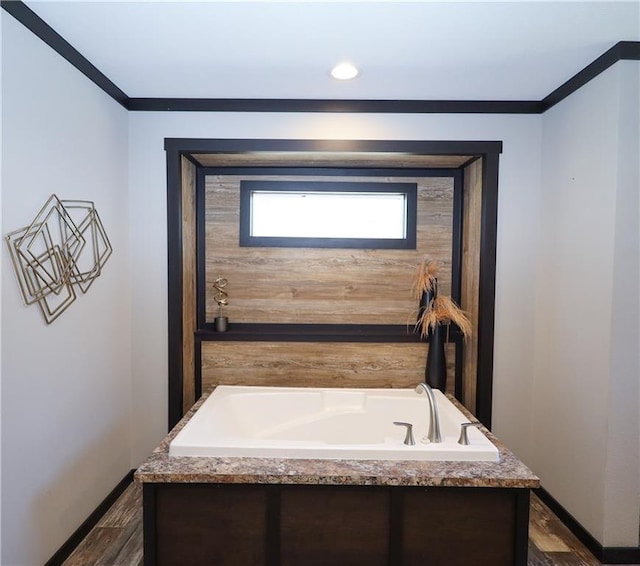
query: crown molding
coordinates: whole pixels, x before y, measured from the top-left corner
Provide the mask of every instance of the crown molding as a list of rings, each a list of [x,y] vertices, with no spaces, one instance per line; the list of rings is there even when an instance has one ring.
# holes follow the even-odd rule
[[[444,100],[407,100],[327,99],[223,99],[181,98],[129,98],[129,109],[135,111],[189,111],[212,112],[259,112],[344,113],[403,113],[410,114],[427,113],[538,114],[541,110],[539,101]]]
[[[1,7],[86,76],[107,94],[129,111],[230,112],[373,113],[420,114],[434,113],[457,114],[541,114],[566,98],[620,60],[640,60],[640,41],[620,41],[558,88],[540,101],[498,100],[375,100],[285,99],[157,98],[130,98],[114,83],[23,2],[19,0],[0,0]]]
[[[476,155],[499,154],[503,152],[503,143],[499,141],[484,140],[472,141],[453,140],[439,141],[413,140],[348,140],[326,139],[239,139],[165,138],[163,149],[181,154],[222,153],[266,152],[270,153],[287,152],[318,152],[389,153],[400,153],[422,155]]]
[[[640,42],[624,41],[620,41],[591,63],[547,96],[540,102],[541,108],[541,112],[544,112],[566,98],[571,94],[576,91],[620,60],[640,60]]]
[[[124,107],[128,109],[129,97],[87,59],[25,4],[21,1],[13,0],[2,0],[0,3],[1,7],[76,68],[106,93]]]

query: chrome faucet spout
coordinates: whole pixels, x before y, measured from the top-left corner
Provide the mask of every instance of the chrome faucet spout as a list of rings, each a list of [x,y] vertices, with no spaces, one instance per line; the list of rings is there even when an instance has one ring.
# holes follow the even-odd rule
[[[416,393],[420,393],[424,391],[428,399],[430,411],[429,418],[429,424],[428,439],[433,443],[441,443],[442,441],[440,430],[440,426],[437,402],[436,401],[432,388],[428,384],[421,382],[415,388]]]

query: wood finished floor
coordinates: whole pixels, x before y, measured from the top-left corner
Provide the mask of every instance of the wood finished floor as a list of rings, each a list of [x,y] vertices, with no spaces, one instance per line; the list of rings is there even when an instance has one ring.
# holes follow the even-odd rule
[[[139,484],[131,484],[96,526],[64,563],[64,566],[143,566],[142,512],[142,491]],[[536,496],[532,495],[531,501],[528,566],[601,566],[601,564]]]

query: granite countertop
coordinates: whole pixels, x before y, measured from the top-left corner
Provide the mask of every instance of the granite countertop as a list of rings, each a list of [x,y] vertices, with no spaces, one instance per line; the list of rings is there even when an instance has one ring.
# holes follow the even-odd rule
[[[171,457],[168,453],[170,442],[184,426],[203,402],[207,395],[203,395],[135,473],[135,481],[143,483],[219,483],[349,485],[470,487],[533,488],[539,487],[539,479],[502,444],[495,436],[484,427],[480,429],[500,450],[500,462],[337,460],[328,460],[224,457]],[[473,421],[473,416],[454,399],[450,397],[457,407]]]

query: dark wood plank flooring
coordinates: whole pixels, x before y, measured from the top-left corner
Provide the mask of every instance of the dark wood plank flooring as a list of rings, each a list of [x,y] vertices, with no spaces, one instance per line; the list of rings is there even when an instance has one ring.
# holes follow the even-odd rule
[[[142,489],[140,484],[133,483],[129,486],[64,563],[65,566],[142,566],[143,562],[142,500]]]
[[[67,566],[143,566],[142,530],[142,492],[140,484],[131,484],[90,533],[63,564]],[[593,556],[548,508],[533,494],[531,500],[529,548],[529,566],[603,566]]]
[[[601,566],[601,564],[544,503],[532,493],[531,499],[529,533],[529,549],[528,566]]]

